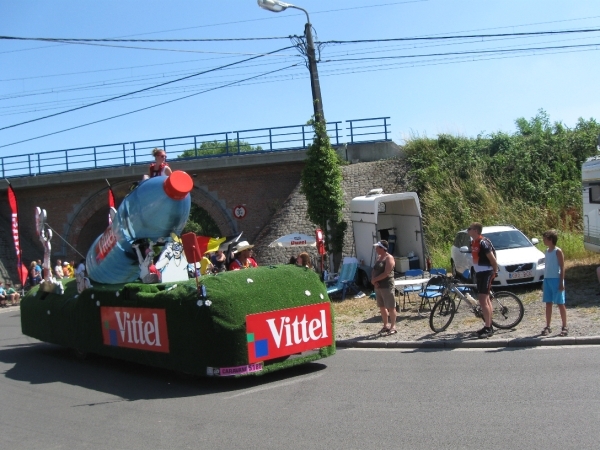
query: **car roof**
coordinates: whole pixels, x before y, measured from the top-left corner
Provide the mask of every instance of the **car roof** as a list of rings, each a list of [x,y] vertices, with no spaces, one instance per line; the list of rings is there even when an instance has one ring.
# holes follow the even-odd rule
[[[518,230],[518,229],[512,226],[502,225],[498,225],[496,226],[484,226],[482,229],[482,234],[484,235],[487,233],[492,233],[496,232],[507,231]],[[467,233],[467,228],[460,231],[463,232]]]
[[[491,226],[487,227],[483,227],[482,232],[482,234],[489,233],[505,231],[512,231],[517,230],[515,227],[511,226]]]

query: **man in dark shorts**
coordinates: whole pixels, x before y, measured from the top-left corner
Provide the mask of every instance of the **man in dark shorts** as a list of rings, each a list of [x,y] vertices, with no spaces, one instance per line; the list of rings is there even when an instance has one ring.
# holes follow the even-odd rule
[[[475,334],[480,338],[488,338],[493,335],[492,320],[492,315],[493,307],[489,295],[493,279],[495,278],[498,268],[495,252],[491,243],[488,239],[481,235],[482,229],[481,223],[474,222],[470,226],[467,231],[472,240],[471,246],[473,261],[473,267],[476,273],[476,279],[478,295],[478,300],[482,310],[484,321],[484,327]]]

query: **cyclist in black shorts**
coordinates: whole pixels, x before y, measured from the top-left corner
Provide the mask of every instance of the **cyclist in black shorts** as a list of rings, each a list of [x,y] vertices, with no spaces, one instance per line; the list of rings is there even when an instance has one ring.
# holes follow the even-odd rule
[[[487,338],[493,336],[492,319],[493,308],[489,296],[492,282],[498,271],[498,267],[494,248],[490,240],[481,235],[482,227],[481,223],[473,222],[468,229],[468,233],[472,240],[471,247],[473,260],[473,264],[476,274],[478,297],[484,319],[484,327],[476,332],[478,338]]]

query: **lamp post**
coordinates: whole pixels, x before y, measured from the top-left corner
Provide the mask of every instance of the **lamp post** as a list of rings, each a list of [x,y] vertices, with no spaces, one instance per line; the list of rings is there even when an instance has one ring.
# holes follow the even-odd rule
[[[279,0],[257,0],[258,5],[262,8],[274,12],[281,12],[288,8],[294,8],[302,11],[306,14],[307,20],[305,27],[306,46],[305,51],[307,57],[311,83],[316,137],[312,152],[309,148],[307,163],[302,176],[303,191],[307,199],[309,216],[314,223],[319,224],[327,230],[327,244],[330,262],[329,269],[333,270],[334,264],[333,235],[334,237],[342,213],[343,203],[343,194],[341,188],[342,173],[336,161],[335,152],[331,147],[328,139],[324,114],[312,32],[309,15],[305,9]]]
[[[257,0],[258,5],[262,8],[274,12],[281,12],[288,8],[298,9],[304,12],[307,18],[307,22],[305,25],[306,49],[306,54],[308,58],[308,67],[310,75],[312,95],[314,111],[315,121],[324,123],[325,121],[318,73],[316,60],[314,43],[311,28],[310,20],[308,12],[303,8],[277,0]]]

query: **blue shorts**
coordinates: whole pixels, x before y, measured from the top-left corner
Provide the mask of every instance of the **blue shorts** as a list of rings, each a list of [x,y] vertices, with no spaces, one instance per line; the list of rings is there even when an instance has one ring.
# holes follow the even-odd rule
[[[552,303],[560,305],[565,304],[565,291],[559,291],[559,278],[544,278],[543,283],[543,303]]]

